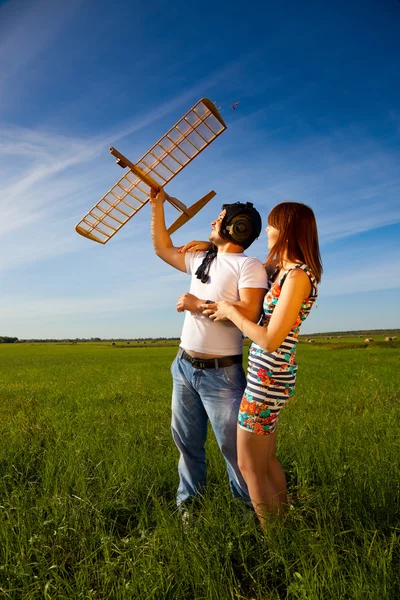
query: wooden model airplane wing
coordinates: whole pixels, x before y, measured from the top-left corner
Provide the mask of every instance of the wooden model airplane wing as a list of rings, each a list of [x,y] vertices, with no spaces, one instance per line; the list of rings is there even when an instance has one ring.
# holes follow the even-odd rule
[[[148,202],[150,193],[149,181],[163,187],[226,129],[225,124],[214,104],[209,99],[202,99],[181,118],[132,168],[136,167],[138,172],[143,174],[143,178],[138,177],[130,169],[119,180],[79,222],[75,228],[78,233],[94,241],[104,244]]]

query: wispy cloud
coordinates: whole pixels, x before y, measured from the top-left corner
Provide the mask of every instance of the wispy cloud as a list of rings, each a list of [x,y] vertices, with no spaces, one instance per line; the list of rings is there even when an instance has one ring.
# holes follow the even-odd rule
[[[385,185],[381,190],[377,189],[371,197],[371,201],[362,202],[362,198],[357,207],[351,206],[349,197],[350,210],[341,209],[336,213],[330,214],[325,216],[321,210],[318,221],[320,237],[323,243],[330,242],[390,225],[400,222],[400,210],[395,206],[388,206],[384,199]],[[352,198],[357,201],[357,196]]]
[[[230,77],[236,68],[242,66],[249,59],[245,57],[223,67],[168,101],[131,120],[122,122],[91,136],[71,136],[45,129],[31,129],[13,125],[0,125],[0,153],[3,157],[3,163],[0,169],[2,184],[0,191],[0,206],[3,217],[0,223],[0,235],[37,224],[37,232],[50,231],[50,242],[41,246],[41,251],[31,252],[29,248],[36,236],[29,241],[26,236],[22,236],[25,249],[18,257],[9,256],[9,265],[22,264],[23,258],[27,261],[38,260],[45,257],[45,247],[54,255],[73,251],[69,236],[62,232],[62,227],[67,217],[72,215],[72,210],[78,211],[72,219],[76,222],[83,212],[89,209],[119,176],[108,156],[107,149],[109,145],[149,126],[169,114],[197,98],[205,87],[211,87]],[[120,232],[119,241],[124,236]],[[8,262],[5,258],[3,266]]]
[[[16,321],[20,319],[26,320],[58,317],[78,314],[82,317],[92,314],[94,310],[99,314],[128,314],[133,311],[147,309],[160,309],[160,286],[163,287],[162,301],[168,306],[168,310],[173,310],[177,297],[177,284],[188,284],[190,278],[186,275],[172,271],[164,276],[153,276],[139,279],[139,283],[144,287],[139,294],[135,292],[133,283],[126,283],[119,289],[114,289],[106,294],[93,293],[82,295],[80,291],[74,294],[66,290],[61,294],[37,294],[28,298],[21,298],[21,296],[2,294],[2,304],[1,321],[5,323],[10,319]]]
[[[265,128],[259,131],[257,125],[260,119],[259,114],[255,119],[243,120],[232,134],[221,139],[219,146],[220,162],[207,166],[209,181],[223,181],[223,195],[237,199],[252,200],[265,216],[276,203],[286,200],[300,201],[312,206],[316,212],[322,243],[329,242],[395,223],[400,222],[400,176],[398,166],[400,162],[400,152],[367,135],[361,128],[333,131],[331,136],[324,135],[304,134],[301,139],[294,141],[285,141],[272,129]],[[197,174],[204,178],[204,171]]]
[[[400,253],[398,252],[390,255],[390,265],[385,262],[388,255],[379,255],[367,261],[361,259],[363,258],[349,260],[348,256],[341,261],[338,259],[336,268],[331,270],[329,268],[324,275],[320,288],[321,298],[329,296],[335,296],[361,292],[371,292],[371,308],[372,306],[372,297],[375,292],[379,290],[385,290],[393,288],[400,288]]]
[[[275,203],[287,199],[303,201],[312,205],[316,210],[322,242],[328,242],[396,222],[400,219],[400,211],[397,200],[400,188],[396,156],[366,138],[356,142],[343,138],[339,145],[317,138],[286,150],[281,146],[253,155],[253,161],[247,168],[238,156],[232,163],[229,144],[225,144],[226,159],[222,153],[221,161],[203,161],[197,170],[191,172],[191,185],[195,188],[197,183],[204,185],[204,176],[210,180],[210,187],[223,181],[223,195],[237,198],[238,192],[254,202],[266,214]],[[89,209],[116,178],[117,173],[105,150],[110,140],[117,140],[152,123],[168,112],[173,111],[187,99],[189,91],[159,110],[151,111],[144,117],[89,138],[71,137],[43,130],[37,131],[14,126],[0,128],[0,154],[5,158],[1,172],[4,185],[1,190],[0,203],[3,217],[0,223],[0,232],[3,236],[8,233],[36,223],[39,232],[49,233],[49,241],[39,253],[30,251],[35,239],[22,236],[26,250],[17,258],[4,255],[3,268],[10,260],[10,265],[45,258],[47,246],[50,256],[75,250],[65,226],[71,227],[84,211]],[[229,143],[235,145],[235,137]]]
[[[311,81],[291,95],[289,87],[280,99],[257,106],[244,116],[235,116],[234,127],[216,143],[213,162],[205,152],[187,178],[183,173],[174,183],[174,188],[190,194],[194,189],[215,188],[223,200],[252,199],[265,217],[274,204],[287,198],[311,204],[316,211],[322,243],[326,243],[397,222],[400,218],[399,202],[400,178],[398,173],[399,153],[372,138],[360,128],[337,129],[324,136],[305,132],[296,141],[288,140],[274,120],[276,115],[293,107],[313,93],[315,86]],[[0,123],[0,187],[0,235],[5,248],[12,248],[12,236],[18,250],[3,253],[0,268],[12,268],[31,262],[91,248],[91,243],[81,241],[73,231],[73,225],[97,200],[120,175],[108,157],[107,147],[144,129],[148,129],[171,113],[184,110],[206,90],[223,90],[239,73],[243,74],[256,55],[252,52],[230,62],[182,89],[180,93],[131,119],[125,119],[90,135],[68,135],[61,119],[54,115],[48,123],[32,128]],[[36,0],[31,3],[13,0],[0,8],[0,87],[11,78],[19,78],[50,49],[64,21],[78,9],[81,1],[75,0],[60,8],[46,0]],[[273,76],[260,82],[262,90],[281,82],[281,77]],[[288,132],[297,119],[295,112],[289,110],[285,126]],[[124,230],[118,233],[118,243],[131,236]],[[40,27],[44,35],[37,36],[38,24],[49,23],[51,27]],[[213,207],[208,207],[203,213],[208,223]],[[264,255],[261,240],[257,247],[258,254]],[[136,227],[142,225],[138,216]]]

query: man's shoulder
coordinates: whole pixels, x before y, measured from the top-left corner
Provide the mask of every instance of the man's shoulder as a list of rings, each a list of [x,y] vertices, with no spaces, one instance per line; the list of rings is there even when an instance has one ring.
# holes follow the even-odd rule
[[[264,269],[264,265],[263,264],[258,258],[249,256],[243,254],[243,259],[242,263],[243,267],[248,268],[260,269]]]
[[[258,264],[262,266],[263,266],[263,264],[260,259],[256,258],[257,257],[248,256],[244,254],[243,255],[246,260],[247,261],[252,264]]]
[[[204,251],[197,251],[193,252],[186,252],[185,255],[187,257],[191,260],[200,259],[202,260],[206,254],[206,252]]]
[[[194,252],[186,252],[185,255],[185,261],[186,267],[189,272],[192,270],[194,265],[199,265],[205,257],[206,253],[205,251],[198,251]]]
[[[247,269],[263,270],[264,266],[262,262],[257,258],[248,256],[243,253],[239,254],[231,253],[222,254],[223,260],[221,264],[223,266],[227,258],[229,263],[236,266],[239,270],[249,270]]]
[[[240,288],[251,287],[257,287],[267,289],[268,287],[268,279],[267,274],[265,268],[263,264],[258,258],[254,257],[249,257],[245,256],[245,259],[241,265],[240,274]]]

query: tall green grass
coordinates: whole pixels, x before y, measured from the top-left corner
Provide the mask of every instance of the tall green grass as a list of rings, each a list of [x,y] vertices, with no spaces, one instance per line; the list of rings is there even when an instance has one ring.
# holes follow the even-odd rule
[[[122,598],[190,600],[349,599],[393,600],[400,597],[400,533],[399,508],[400,493],[399,392],[399,348],[380,347],[335,350],[303,344],[299,347],[299,371],[297,392],[279,420],[278,451],[288,479],[291,507],[284,520],[271,519],[265,534],[230,497],[224,466],[212,434],[207,442],[209,484],[195,521],[185,528],[175,510],[177,452],[171,440],[169,427],[171,382],[169,370],[176,348],[124,348],[78,344],[73,346],[49,345],[2,345],[0,353],[0,597],[18,599],[117,599]]]

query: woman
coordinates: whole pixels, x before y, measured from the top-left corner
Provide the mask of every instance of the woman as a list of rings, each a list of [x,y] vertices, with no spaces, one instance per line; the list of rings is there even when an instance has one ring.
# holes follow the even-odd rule
[[[237,443],[239,467],[247,484],[252,503],[262,526],[266,525],[266,516],[271,513],[279,513],[287,504],[286,478],[276,454],[276,444],[277,426],[280,409],[286,405],[294,392],[297,367],[295,358],[297,340],[301,324],[307,317],[317,297],[317,285],[321,279],[322,267],[319,249],[317,228],[314,213],[307,205],[294,202],[283,202],[275,207],[269,215],[267,228],[269,253],[266,264],[267,268],[273,265],[275,270],[270,291],[265,296],[262,317],[259,326],[243,317],[237,308],[224,301],[205,305],[203,312],[215,321],[228,318],[254,343],[250,346],[247,385],[239,411]]]

